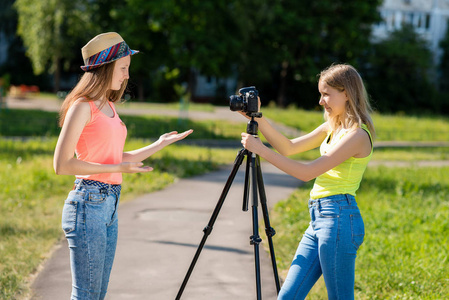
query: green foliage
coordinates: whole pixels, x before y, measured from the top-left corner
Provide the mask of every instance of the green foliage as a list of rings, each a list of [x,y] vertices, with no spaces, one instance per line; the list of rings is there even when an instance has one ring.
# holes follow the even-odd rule
[[[428,75],[432,65],[432,54],[425,40],[416,33],[412,27],[405,25],[402,29],[394,32],[386,39],[378,42],[373,45],[373,52],[369,59],[369,68],[366,72],[365,78],[368,91],[372,96],[374,107],[384,112],[392,112],[403,111],[421,113],[424,111],[431,112],[440,112],[440,107],[435,86],[431,82],[432,78]]]
[[[87,1],[54,0],[44,1],[22,0],[17,0],[14,5],[18,12],[18,33],[22,38],[27,49],[27,54],[32,61],[35,74],[40,74],[48,69],[50,73],[54,73],[59,67],[60,60],[68,60],[74,57],[74,51],[75,41],[79,39],[89,22],[89,16],[86,9],[87,5]]]
[[[317,74],[324,68],[334,62],[345,62],[358,65],[357,59],[369,46],[369,38],[371,30],[371,25],[379,20],[377,8],[382,2],[378,0],[363,1],[331,0],[310,1],[286,0],[267,1],[256,1],[253,9],[245,13],[252,13],[249,18],[242,18],[251,24],[248,34],[249,38],[242,52],[243,57],[239,63],[239,72],[242,82],[254,84],[262,87],[262,97],[268,97],[268,100],[277,100],[278,105],[285,106],[289,103],[296,103],[305,108],[314,108],[316,104],[313,92],[317,90]],[[279,87],[274,91],[266,88],[267,82],[271,82],[267,87],[273,87],[272,81]],[[267,76],[267,72],[273,72],[269,80],[264,80]]]
[[[188,1],[166,0],[149,1],[141,0],[129,0],[126,9],[117,12],[117,18],[128,24],[119,31],[124,33],[129,44],[144,51],[145,55],[136,56],[137,73],[139,77],[149,78],[150,73],[156,90],[169,83],[170,87],[165,87],[166,94],[165,99],[175,97],[173,86],[182,82],[188,83],[186,93],[191,95],[196,88],[194,75],[199,72],[204,75],[223,77],[229,75],[232,69],[232,62],[236,60],[241,47],[238,34],[239,30],[236,25],[236,16],[232,8],[233,1]],[[175,69],[179,75],[173,79],[165,77]],[[148,75],[148,67],[152,68]]]
[[[357,198],[364,219],[366,230],[365,240],[358,253],[356,269],[356,299],[445,299],[449,297],[449,282],[446,275],[449,267],[448,255],[449,205],[446,192],[449,190],[448,167],[434,168],[416,168],[412,167],[402,168],[370,167],[367,171]],[[280,268],[285,275],[300,238],[307,227],[309,219],[307,207],[307,201],[311,183],[297,190],[288,200],[276,205],[272,214],[272,223],[278,234],[275,237],[276,252]],[[326,299],[326,293],[324,288],[310,296],[316,299]]]
[[[133,57],[133,71],[138,87],[139,99],[146,92],[156,95],[155,91],[163,87],[159,92],[165,92],[163,99],[174,100],[172,85],[187,83],[187,95],[195,90],[195,77],[198,73],[218,78],[239,77],[239,83],[260,85],[268,99],[283,98],[298,102],[305,107],[312,107],[312,99],[298,92],[302,87],[309,88],[319,70],[335,61],[342,61],[356,63],[356,59],[368,45],[371,24],[379,19],[376,9],[381,0],[360,1],[352,0],[289,1],[279,0],[268,2],[259,0],[233,1],[138,0],[120,1],[116,0],[46,1],[18,0],[15,5],[19,15],[19,33],[23,39],[36,73],[41,73],[51,64],[50,73],[58,69],[60,59],[69,64],[83,44],[98,32],[119,31],[132,48],[141,50],[143,54]],[[165,74],[179,69],[179,77],[163,80]],[[271,88],[273,82],[280,82],[279,98],[278,91]]]

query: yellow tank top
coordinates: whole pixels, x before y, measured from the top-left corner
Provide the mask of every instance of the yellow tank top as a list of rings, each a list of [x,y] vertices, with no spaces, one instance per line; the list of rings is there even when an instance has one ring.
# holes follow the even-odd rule
[[[370,154],[366,157],[362,158],[356,158],[352,157],[345,161],[341,164],[323,174],[316,178],[314,185],[310,194],[310,199],[316,199],[339,194],[349,194],[355,196],[358,189],[367,165],[371,158],[373,153],[373,147]],[[331,139],[332,132],[331,131],[321,145],[320,150],[321,155],[323,155],[332,149],[350,130],[341,130],[336,136]],[[371,134],[366,125],[363,124],[362,127],[370,136],[371,143],[373,143]]]

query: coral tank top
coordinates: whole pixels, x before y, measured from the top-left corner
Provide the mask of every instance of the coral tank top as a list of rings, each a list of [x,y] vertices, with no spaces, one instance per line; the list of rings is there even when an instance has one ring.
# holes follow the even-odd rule
[[[77,159],[88,162],[103,164],[117,164],[122,163],[123,151],[127,133],[126,125],[121,120],[118,115],[112,102],[107,101],[114,113],[113,117],[107,116],[97,108],[94,102],[89,101],[91,112],[91,121],[84,127],[76,147],[75,152]],[[122,173],[101,173],[103,174],[81,175],[76,175],[76,178],[94,180],[110,184],[121,184],[122,180]]]

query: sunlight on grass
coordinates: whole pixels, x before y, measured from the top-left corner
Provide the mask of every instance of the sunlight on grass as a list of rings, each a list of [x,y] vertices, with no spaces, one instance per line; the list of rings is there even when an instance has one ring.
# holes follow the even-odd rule
[[[401,114],[395,115],[386,115],[376,113],[372,115],[377,137],[376,140],[381,141],[449,141],[449,121],[446,117],[440,116],[409,116]],[[323,113],[320,111],[307,111],[291,106],[285,109],[276,108],[271,106],[261,108],[264,115],[272,120],[298,129],[306,133],[310,132],[324,122]]]
[[[379,167],[368,169],[357,198],[365,222],[366,234],[365,241],[358,253],[356,277],[356,299],[449,299],[449,282],[447,278],[449,237],[447,233],[449,229],[449,202],[446,197],[449,189],[448,167],[434,168],[392,168]],[[275,244],[280,273],[285,275],[298,243],[309,222],[307,203],[311,183],[299,189],[285,201],[278,203],[272,213],[272,223],[277,232]],[[326,292],[324,288],[315,288],[309,299],[327,299]]]

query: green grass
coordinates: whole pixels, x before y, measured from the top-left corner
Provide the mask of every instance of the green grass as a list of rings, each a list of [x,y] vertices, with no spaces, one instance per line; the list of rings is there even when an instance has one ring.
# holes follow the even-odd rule
[[[188,109],[190,111],[194,111],[213,112],[215,109],[212,104],[206,104],[194,103],[180,104],[179,102],[173,103],[154,103],[144,102],[128,101],[121,104],[123,108],[138,109],[161,110],[171,109],[174,110],[184,110]]]
[[[52,168],[52,161],[56,138],[33,138],[25,140],[0,139],[0,200],[0,274],[0,299],[14,299],[23,297],[28,291],[27,283],[31,273],[35,272],[38,266],[48,253],[57,240],[61,238],[60,219],[64,200],[73,185],[74,176],[56,176]],[[161,189],[170,184],[177,178],[186,177],[204,173],[215,169],[221,164],[232,162],[237,152],[236,150],[220,150],[217,156],[217,150],[204,148],[175,145],[171,145],[144,162],[153,167],[154,171],[144,174],[124,174],[123,193],[122,201],[126,202],[138,195]],[[144,146],[145,142],[141,140],[131,140],[126,144],[126,149],[133,149]]]
[[[188,139],[232,139],[239,138],[241,133],[246,130],[246,127],[240,123],[212,120],[196,121],[180,119],[173,117],[149,116],[138,116],[120,115],[121,118],[127,126],[129,137],[138,138],[157,138],[162,134],[176,129],[180,132],[193,128],[195,132]],[[0,111],[0,136],[58,136],[60,129],[57,124],[58,120],[58,114],[53,112],[30,110],[18,110],[11,109]]]
[[[394,115],[385,115],[384,114],[373,114],[373,120],[377,135],[376,140],[381,141],[449,141],[449,121],[447,117],[439,116],[420,116]],[[320,111],[306,111],[292,106],[286,109],[282,109],[269,106],[261,109],[263,115],[275,121],[298,129],[304,132],[310,132],[323,122],[323,113]]]
[[[368,233],[357,262],[357,299],[443,299],[448,297],[447,260],[448,203],[446,199],[448,192],[447,168],[399,168],[369,167],[358,196]],[[55,176],[52,167],[53,152],[59,130],[56,113],[10,109],[0,111],[0,200],[0,299],[13,299],[27,293],[29,276],[46,256],[53,245],[61,237],[60,216],[63,202],[73,183],[73,176]],[[233,163],[237,150],[223,150],[171,145],[147,161],[156,170],[146,174],[125,174],[122,201],[128,201],[141,194],[165,187],[177,178],[190,176],[210,171],[222,164]],[[129,139],[126,145],[127,150],[143,146],[163,133],[175,129],[180,131],[192,128],[196,131],[188,139],[240,139],[240,134],[244,129],[241,124],[212,120],[197,122],[167,118],[143,116],[121,116],[128,127]],[[285,275],[299,238],[309,222],[307,210],[307,198],[311,187],[309,183],[298,190],[287,200],[278,204],[271,216],[278,235],[274,236],[281,274]],[[374,115],[379,140],[448,141],[448,121],[441,117],[380,116]],[[382,161],[448,160],[448,147],[433,148],[380,148],[375,151],[373,161]],[[308,112],[293,108],[286,110],[262,108],[264,115],[277,121],[308,132],[322,123],[322,112]],[[324,284],[321,280],[308,299],[326,299]],[[295,159],[308,160],[319,157],[318,149],[303,154],[291,156]],[[20,136],[29,138],[7,139],[1,137]]]
[[[449,235],[449,201],[447,197],[449,189],[448,167],[434,168],[396,168],[372,167],[367,170],[357,198],[365,222],[366,238],[358,253],[356,275],[356,299],[449,299],[449,280],[446,273],[449,267],[448,255]],[[275,238],[276,252],[280,273],[285,276],[298,242],[308,225],[309,219],[307,201],[311,187],[310,183],[299,189],[285,201],[278,203],[271,213],[272,224],[278,233]],[[313,290],[308,299],[328,299],[322,280]]]
[[[131,116],[122,114],[121,117],[127,125],[129,136],[140,138],[156,138],[161,134],[175,128],[179,131],[195,128],[195,134],[191,135],[189,139],[240,139],[241,132],[247,129],[239,123],[225,121],[209,120],[196,121],[181,119],[174,117],[146,116]],[[449,120],[443,117],[435,116],[431,117],[397,116],[375,114],[373,117],[377,134],[376,141],[449,141]],[[57,124],[58,114],[54,112],[9,109],[0,111],[0,136],[56,136],[60,133]],[[277,122],[299,129],[304,132],[309,132],[324,122],[322,112],[316,111],[307,111],[291,107],[287,109],[281,109],[270,107],[262,108],[263,115]],[[171,105],[163,106],[159,104],[157,107],[170,109]],[[138,105],[132,103],[123,105]],[[147,104],[151,106],[156,104]]]
[[[375,148],[372,159],[372,161],[398,161],[405,162],[428,161],[449,160],[449,147],[383,147],[381,148]],[[289,156],[289,158],[297,160],[313,160],[320,157],[319,148],[306,152]]]

